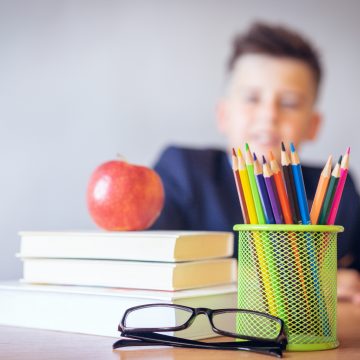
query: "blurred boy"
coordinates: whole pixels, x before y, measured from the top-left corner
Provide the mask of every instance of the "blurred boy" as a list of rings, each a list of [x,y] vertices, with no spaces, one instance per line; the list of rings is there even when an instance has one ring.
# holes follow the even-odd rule
[[[153,228],[162,229],[213,230],[231,231],[234,224],[243,222],[229,158],[231,148],[243,147],[246,142],[250,144],[251,150],[260,155],[267,155],[269,150],[273,150],[274,154],[280,155],[280,145],[282,140],[286,144],[293,142],[298,152],[304,142],[316,140],[322,118],[316,108],[316,102],[322,77],[321,65],[317,54],[311,45],[298,34],[286,28],[259,23],[253,25],[247,32],[236,37],[229,61],[229,79],[224,97],[219,101],[217,113],[218,127],[227,139],[228,151],[212,149],[201,150],[172,147],[165,150],[155,167],[163,180],[166,194],[165,209]],[[346,227],[345,233],[339,236],[339,265],[360,270],[359,249],[360,242],[355,240],[360,234],[360,200],[351,177],[348,177],[336,222]],[[356,301],[360,289],[358,272],[344,272],[339,275],[339,296]],[[303,165],[303,175],[308,197],[311,202],[314,197],[321,169]]]

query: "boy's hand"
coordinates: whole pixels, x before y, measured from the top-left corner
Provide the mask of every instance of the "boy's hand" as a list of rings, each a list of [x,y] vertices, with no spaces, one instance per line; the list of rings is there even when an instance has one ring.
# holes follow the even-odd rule
[[[338,281],[338,300],[343,301],[350,301],[354,303],[360,304],[360,275],[357,270],[347,269],[339,269],[337,277]]]

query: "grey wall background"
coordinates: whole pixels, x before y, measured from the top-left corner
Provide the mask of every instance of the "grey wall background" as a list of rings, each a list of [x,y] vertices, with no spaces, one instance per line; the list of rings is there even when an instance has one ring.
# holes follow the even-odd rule
[[[135,163],[151,165],[166,144],[173,143],[200,146],[223,146],[223,139],[216,132],[214,109],[224,81],[224,67],[234,33],[247,27],[253,20],[260,19],[288,24],[312,38],[323,54],[327,74],[320,103],[326,122],[318,142],[304,147],[301,159],[323,162],[331,152],[335,157],[350,144],[352,148],[351,166],[357,176],[360,172],[358,139],[360,64],[359,38],[360,34],[360,1],[281,1],[277,0],[259,1],[144,1],[10,1],[0,0],[0,7],[0,175],[0,279],[18,278],[21,274],[21,264],[14,256],[19,246],[18,230],[95,229],[86,209],[85,192],[90,173],[101,163],[112,158],[119,152]]]

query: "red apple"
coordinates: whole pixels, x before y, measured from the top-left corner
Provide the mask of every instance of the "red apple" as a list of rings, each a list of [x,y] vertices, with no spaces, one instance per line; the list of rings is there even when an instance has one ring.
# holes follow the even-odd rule
[[[107,230],[142,230],[151,226],[159,216],[164,204],[164,191],[161,179],[155,171],[149,168],[128,163],[122,160],[113,160],[105,163],[96,168],[89,181],[87,192],[87,202],[90,215],[98,226]]]

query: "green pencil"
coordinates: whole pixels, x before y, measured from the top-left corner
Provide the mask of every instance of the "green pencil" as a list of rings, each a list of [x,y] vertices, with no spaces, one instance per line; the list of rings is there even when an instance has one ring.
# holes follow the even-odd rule
[[[328,187],[326,193],[325,197],[321,210],[318,222],[319,225],[325,225],[327,222],[332,204],[337,185],[339,180],[340,174],[340,166],[342,158],[342,156],[341,155],[337,163],[332,172]]]
[[[255,208],[258,219],[258,223],[261,224],[266,224],[265,216],[264,213],[259,193],[255,176],[254,171],[254,162],[253,157],[250,151],[249,145],[246,142],[245,148],[246,152],[245,161],[248,175],[250,183],[251,190],[253,198],[255,204]]]

